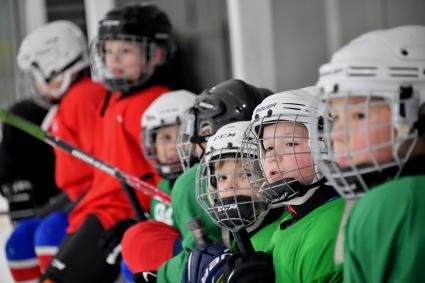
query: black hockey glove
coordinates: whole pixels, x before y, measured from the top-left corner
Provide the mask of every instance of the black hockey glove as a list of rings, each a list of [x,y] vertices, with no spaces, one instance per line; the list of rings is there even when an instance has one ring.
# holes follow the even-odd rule
[[[134,219],[127,219],[119,222],[109,229],[104,232],[98,243],[99,246],[102,250],[109,264],[115,264],[120,258],[120,250],[119,245],[126,230],[132,226],[137,223]]]
[[[244,257],[240,254],[235,254],[230,257],[227,261],[224,267],[224,283],[267,283],[275,281],[275,273],[274,273],[272,256],[267,254],[263,252],[255,252],[254,254],[248,257]]]
[[[205,243],[193,249],[190,254],[188,258],[183,276],[182,283],[213,282],[218,282],[222,278],[224,265],[226,261],[226,259],[232,255],[231,251],[221,242],[213,244],[209,243]]]
[[[156,272],[139,272],[141,273],[136,273],[133,275],[134,281],[134,283],[153,283],[157,282],[157,276]]]

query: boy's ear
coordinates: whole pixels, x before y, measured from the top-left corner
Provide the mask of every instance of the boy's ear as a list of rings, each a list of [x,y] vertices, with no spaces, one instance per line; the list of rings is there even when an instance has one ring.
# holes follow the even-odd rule
[[[164,52],[163,48],[157,47],[155,47],[152,58],[151,63],[150,61],[151,66],[158,66],[162,65],[165,61],[165,50]]]

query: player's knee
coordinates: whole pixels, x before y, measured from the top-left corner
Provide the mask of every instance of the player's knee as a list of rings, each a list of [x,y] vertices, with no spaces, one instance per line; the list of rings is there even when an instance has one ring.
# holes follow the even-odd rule
[[[41,220],[38,218],[31,218],[29,219],[21,220],[18,224],[15,229],[10,236],[6,243],[6,256],[8,260],[17,260],[31,258],[35,256],[34,247],[34,235],[35,231]]]
[[[54,212],[48,216],[42,221],[37,229],[36,228],[34,239],[36,246],[59,246],[62,241],[66,235],[66,229],[68,226],[68,213]]]

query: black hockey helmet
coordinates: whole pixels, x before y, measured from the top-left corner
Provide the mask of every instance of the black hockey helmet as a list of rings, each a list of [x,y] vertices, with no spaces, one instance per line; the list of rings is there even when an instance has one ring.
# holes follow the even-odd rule
[[[189,144],[201,144],[207,141],[208,137],[214,134],[221,127],[229,123],[239,121],[250,120],[255,107],[266,97],[272,94],[272,91],[264,88],[259,88],[237,79],[232,79],[223,82],[204,91],[196,98],[194,107],[190,109],[186,119],[183,121],[177,142],[178,151],[182,162],[183,168],[186,169],[197,159],[194,156],[193,147]],[[208,129],[208,135],[203,134]]]
[[[99,23],[97,39],[90,45],[90,55],[92,71],[95,79],[102,82],[110,91],[127,91],[135,87],[143,86],[154,74],[156,68],[166,65],[172,59],[175,49],[175,40],[173,36],[172,25],[166,13],[153,4],[135,4],[110,10]],[[141,75],[138,80],[130,80],[124,76],[118,77],[112,73],[105,65],[105,43],[109,40],[118,40],[139,43],[142,49],[142,55],[145,57]],[[162,50],[159,62],[153,60],[155,52],[158,48]]]
[[[167,15],[157,7],[151,4],[144,4],[140,5],[135,4],[123,7],[114,9],[107,13],[103,19],[99,23],[98,33],[100,39],[121,39],[123,35],[135,36],[147,38],[167,48],[171,47],[172,41],[172,27]]]
[[[256,106],[261,103],[264,98],[273,93],[270,90],[262,88],[258,88],[252,85],[248,84],[241,80],[233,79],[221,83],[211,88],[206,90],[199,95],[195,101],[194,111],[197,112],[197,117],[196,130],[199,135],[205,126],[209,126],[211,129],[211,135],[215,133],[218,129],[227,124],[232,122],[239,121],[250,120],[253,112]]]

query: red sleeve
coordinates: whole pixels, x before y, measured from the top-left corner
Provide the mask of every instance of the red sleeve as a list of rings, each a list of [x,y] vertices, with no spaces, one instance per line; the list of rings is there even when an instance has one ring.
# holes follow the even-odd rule
[[[60,103],[58,111],[54,119],[51,129],[52,134],[59,137],[65,141],[93,155],[93,145],[95,126],[106,91],[100,85],[93,82],[88,78],[82,78],[71,87],[65,95]],[[91,187],[93,174],[93,168],[59,149],[55,149],[56,162],[55,173],[56,182],[59,188],[65,192],[73,201],[86,192]]]

